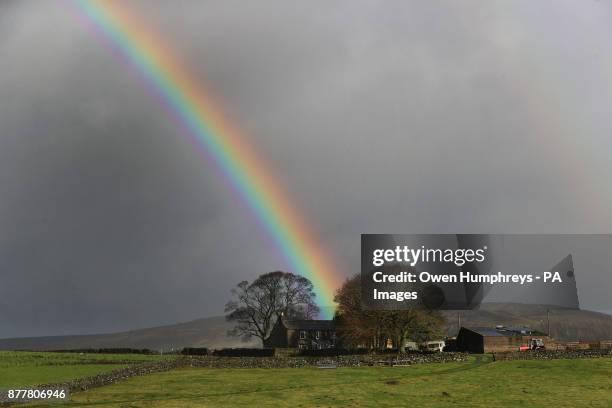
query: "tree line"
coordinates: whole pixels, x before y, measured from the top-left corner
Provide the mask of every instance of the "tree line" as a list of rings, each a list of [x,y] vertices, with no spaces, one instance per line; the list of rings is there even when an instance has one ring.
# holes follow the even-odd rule
[[[400,352],[405,352],[405,342],[410,340],[418,343],[440,337],[442,333],[443,317],[439,312],[412,308],[413,309],[391,311],[385,310],[363,310],[361,306],[361,276],[358,274],[345,281],[342,287],[338,290],[334,299],[337,304],[336,316],[340,329],[339,334],[344,347],[363,347],[380,350],[386,349],[389,343]]]

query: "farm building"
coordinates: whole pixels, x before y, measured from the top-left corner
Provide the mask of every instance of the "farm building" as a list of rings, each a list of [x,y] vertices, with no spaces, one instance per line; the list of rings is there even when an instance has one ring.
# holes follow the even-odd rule
[[[335,322],[331,320],[289,320],[282,318],[278,319],[269,336],[264,342],[264,347],[269,348],[287,348],[310,349],[319,349],[334,348],[336,345],[336,329]]]
[[[543,340],[545,346],[550,344],[551,339],[544,333],[525,328],[510,328],[499,326],[495,328],[479,327],[461,327],[456,340],[456,346],[457,350],[478,353],[518,351],[520,346],[529,344],[530,340],[535,338]]]

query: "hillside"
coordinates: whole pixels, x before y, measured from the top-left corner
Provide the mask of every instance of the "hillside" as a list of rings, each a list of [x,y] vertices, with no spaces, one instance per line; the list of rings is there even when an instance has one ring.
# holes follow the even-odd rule
[[[177,324],[109,334],[79,335],[0,339],[0,349],[54,350],[63,349],[125,347],[169,350],[189,346],[199,346],[212,348],[233,347],[257,347],[260,343],[255,340],[245,343],[236,338],[228,337],[226,333],[231,326],[223,316],[195,320]],[[458,314],[461,314],[461,326],[491,326],[499,325],[514,326],[526,326],[545,331],[547,324],[546,310],[550,309],[550,326],[553,337],[560,340],[587,340],[612,339],[612,316],[591,311],[568,309],[553,306],[504,303],[487,303],[481,305],[481,309],[468,311],[443,311],[447,321],[446,330],[449,335],[456,335],[458,326]]]
[[[549,310],[550,330],[553,338],[564,341],[573,340],[604,340],[612,339],[612,316],[606,314],[584,310],[562,308],[557,306],[520,304],[514,303],[483,303],[478,310],[452,311],[443,311],[447,322],[446,327],[448,335],[457,335],[459,315],[461,315],[461,326],[476,326],[493,327],[497,325],[501,325],[518,327],[523,326],[547,332],[547,310]]]
[[[220,348],[225,347],[256,347],[259,342],[253,341],[246,343],[237,338],[227,337],[227,330],[231,327],[222,315],[216,317],[204,318],[182,323],[109,334],[78,335],[18,338],[0,339],[0,349],[51,350],[66,349],[122,347],[160,349],[166,350],[181,348],[186,346]]]

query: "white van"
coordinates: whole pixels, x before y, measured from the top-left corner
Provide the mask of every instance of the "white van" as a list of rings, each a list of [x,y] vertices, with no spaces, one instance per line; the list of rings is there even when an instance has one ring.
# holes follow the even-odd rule
[[[445,341],[441,340],[437,340],[439,341],[429,341],[425,342],[422,344],[422,348],[426,351],[435,352],[442,352],[445,346]]]

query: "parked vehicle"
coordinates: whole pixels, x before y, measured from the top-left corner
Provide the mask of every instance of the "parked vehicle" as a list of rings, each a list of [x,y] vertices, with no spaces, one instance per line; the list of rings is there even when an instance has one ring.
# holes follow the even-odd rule
[[[429,341],[422,343],[421,347],[423,351],[436,352],[442,352],[445,346],[445,341],[441,340],[437,340],[439,341]]]
[[[527,345],[522,345],[519,347],[519,351],[537,350],[541,350],[545,349],[545,345],[542,339],[540,338],[531,338],[528,343]]]

